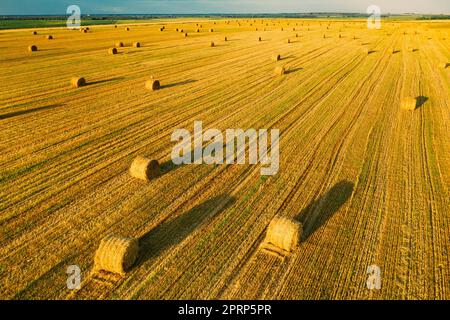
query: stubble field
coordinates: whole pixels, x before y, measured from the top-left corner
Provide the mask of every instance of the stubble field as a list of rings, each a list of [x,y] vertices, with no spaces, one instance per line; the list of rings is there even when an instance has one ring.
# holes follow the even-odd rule
[[[38,29],[35,36],[28,30],[0,31],[0,298],[8,299],[450,299],[450,66],[450,22],[385,22],[381,30],[368,30],[365,21],[274,20],[169,20],[126,26],[95,26],[86,33],[64,29]],[[172,165],[171,160],[171,133],[178,128],[193,130],[194,121],[203,121],[204,129],[253,128],[280,129],[280,169],[276,176],[261,177],[259,165]],[[124,276],[100,282],[92,273],[93,257],[101,239],[110,234],[139,238],[141,250],[135,266]],[[283,259],[259,250],[269,223],[276,215],[302,221],[304,231],[299,249]],[[136,181],[127,173],[131,162],[138,154],[160,161],[163,175],[149,182]],[[67,266],[78,265],[82,271],[82,290],[67,290]],[[369,290],[366,285],[368,266],[379,265],[383,282],[380,290]],[[404,96],[418,97],[419,104],[415,111],[400,110],[400,101]],[[152,75],[161,81],[161,91],[147,91],[144,84]],[[70,77],[83,75],[89,84],[78,89],[70,88]],[[121,40],[125,45],[113,56],[107,51]],[[288,72],[280,77],[273,73],[275,66],[285,66]],[[28,53],[27,46],[35,44],[39,51]],[[283,57],[278,63],[271,59],[275,53]],[[139,40],[141,48],[130,46]]]

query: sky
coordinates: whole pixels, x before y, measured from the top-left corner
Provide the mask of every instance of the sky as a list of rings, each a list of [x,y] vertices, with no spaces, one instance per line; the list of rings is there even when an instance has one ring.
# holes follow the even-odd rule
[[[42,14],[65,15],[68,5],[79,5],[83,14],[174,14],[237,13],[291,13],[314,12],[351,12],[364,13],[369,5],[376,5],[380,7],[383,14],[388,13],[437,13],[450,14],[450,0],[77,0],[0,0],[0,15],[38,15]]]

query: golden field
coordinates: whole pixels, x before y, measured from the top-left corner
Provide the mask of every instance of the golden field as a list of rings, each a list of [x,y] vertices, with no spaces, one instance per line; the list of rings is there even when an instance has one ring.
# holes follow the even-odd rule
[[[385,22],[380,30],[368,30],[365,21],[345,20],[338,21],[279,19],[203,20],[191,18],[128,25],[91,27],[88,33],[65,29],[14,30],[0,32],[0,298],[7,299],[450,299],[450,66],[450,22]],[[258,165],[172,165],[170,157],[172,148],[171,135],[175,128],[193,129],[193,122],[202,120],[204,128],[276,128],[280,130],[280,169],[276,176],[262,177]],[[97,280],[92,270],[95,252],[101,240],[110,233],[139,239],[140,253],[136,264],[123,276]],[[302,242],[291,255],[281,258],[259,250],[269,224],[275,216],[293,218],[303,224]],[[134,179],[127,173],[131,162],[139,155],[160,161],[164,174],[148,183]],[[79,265],[82,271],[82,290],[66,289],[68,265]],[[383,282],[380,291],[366,288],[368,266],[379,265]],[[401,103],[404,97],[419,98],[415,111],[402,110]],[[161,81],[161,91],[148,91],[144,85],[152,76]],[[71,77],[86,77],[87,86],[71,88]],[[124,43],[115,56],[107,53],[120,41]],[[285,75],[275,75],[275,67],[286,67]],[[28,52],[30,44],[39,47],[37,52]],[[271,58],[280,53],[280,62]],[[140,49],[131,45],[139,40]]]

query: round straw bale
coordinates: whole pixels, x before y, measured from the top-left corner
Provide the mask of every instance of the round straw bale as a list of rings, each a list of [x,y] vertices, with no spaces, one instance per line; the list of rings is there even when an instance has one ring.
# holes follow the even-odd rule
[[[52,35],[48,35],[45,37],[49,40],[52,40],[53,38],[53,36]]]
[[[133,47],[138,48],[142,47],[141,46],[140,42],[135,42],[134,44],[133,42]]]
[[[196,32],[199,33],[200,31],[200,29],[197,29]]]
[[[159,90],[161,88],[160,81],[152,78],[151,80],[147,80],[145,84],[146,89],[153,91]]]
[[[139,156],[133,160],[133,161],[130,167],[129,172],[131,176],[139,179],[148,181],[157,177],[160,175],[160,168],[159,164],[157,160],[152,160]]]
[[[110,48],[108,51],[108,53],[114,55],[118,53],[117,49],[115,48]]]
[[[139,243],[137,239],[126,238],[114,235],[110,235],[101,240],[100,244],[95,254],[94,261],[94,271],[105,271],[118,274],[123,275],[134,265],[139,253]]]
[[[275,54],[272,58],[272,60],[277,61],[281,60],[281,57],[278,53],[276,56]]]
[[[160,27],[162,28],[159,29],[161,32],[164,31],[164,28]]]
[[[130,31],[130,28],[128,27],[125,28],[126,31]]]
[[[33,31],[32,34],[33,35],[37,35],[37,31]]]
[[[29,51],[31,52],[38,51],[38,47],[35,45],[30,45],[28,48]]]
[[[285,73],[285,68],[281,66],[277,66],[279,67],[276,67],[274,71],[276,75],[284,75]]]
[[[214,32],[214,31],[211,27],[210,32]]]
[[[403,110],[407,110],[411,111],[415,110],[417,106],[417,102],[416,98],[408,97],[406,97],[401,100],[401,109]]]
[[[89,31],[87,29],[83,29],[82,31],[83,33],[87,33]]]
[[[286,251],[290,252],[294,250],[299,244],[302,234],[302,225],[300,222],[285,218],[274,218],[269,225],[264,242],[272,245]]]
[[[115,45],[117,48],[122,47],[124,46],[123,42],[117,42]]]
[[[224,37],[224,41],[227,42],[228,41],[227,37]]]
[[[286,41],[288,44],[292,42],[290,41],[292,40],[288,39]]]
[[[213,41],[210,42],[210,47],[214,47],[215,45]]]
[[[258,41],[261,42],[262,40],[261,36],[260,38],[259,36]]]
[[[87,83],[86,82],[85,78],[81,77],[75,77],[71,78],[71,86],[75,88],[78,88],[83,86]]]
[[[117,28],[119,26],[116,25],[113,27]]]

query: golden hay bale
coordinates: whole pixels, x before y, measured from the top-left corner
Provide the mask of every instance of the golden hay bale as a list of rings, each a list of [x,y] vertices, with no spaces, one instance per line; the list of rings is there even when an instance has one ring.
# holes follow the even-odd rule
[[[114,55],[118,53],[117,49],[115,48],[110,48],[108,51],[108,53]]]
[[[215,44],[212,40],[210,43],[210,47],[215,47]]]
[[[164,28],[162,26],[159,30],[162,32],[163,30],[164,32]]]
[[[412,111],[416,109],[417,105],[417,101],[416,98],[408,97],[406,97],[401,100],[401,109],[404,110],[408,110]]]
[[[122,47],[124,46],[123,42],[117,42],[115,45],[117,48]]]
[[[127,26],[125,30],[127,31],[130,31],[130,28],[128,27]]]
[[[53,36],[52,35],[48,35],[45,37],[49,40],[52,40],[53,38]]]
[[[214,32],[214,31],[211,27],[210,32]]]
[[[86,84],[86,80],[82,77],[74,77],[72,78],[71,79],[71,86],[75,88],[78,88],[84,86]]]
[[[275,68],[274,73],[277,75],[284,75],[286,70],[285,69],[284,67],[280,66],[279,66]]]
[[[276,56],[275,54],[272,58],[273,61],[277,61],[281,60],[281,57],[278,53]]]
[[[224,41],[227,42],[228,41],[227,37],[224,37]]]
[[[296,34],[295,37],[298,38],[299,36],[299,34]]]
[[[196,32],[199,33],[200,31],[200,29],[197,29]]]
[[[288,252],[292,252],[299,244],[302,234],[302,224],[298,222],[291,219],[283,218],[274,218],[269,225],[264,242],[265,244],[269,244],[280,249]]]
[[[113,27],[117,28],[119,26],[116,25]]]
[[[38,51],[38,49],[36,45],[31,45],[28,47],[28,51],[32,52],[37,51]]]
[[[159,164],[157,160],[152,160],[139,156],[133,160],[129,170],[130,175],[135,178],[148,181],[157,177],[160,175],[160,168]],[[158,89],[159,87],[159,81],[153,80],[158,82]]]
[[[138,257],[139,251],[139,244],[137,239],[125,238],[113,235],[110,235],[101,240],[100,244],[95,254],[94,261],[94,271],[105,271],[118,274],[123,275],[132,267]]]
[[[292,42],[290,41],[292,40],[288,39],[286,41],[288,44]]]
[[[33,31],[32,34],[33,35],[37,35],[37,31]]]
[[[82,31],[83,33],[87,33],[89,31],[87,29],[83,29]]]
[[[141,46],[140,42],[135,42],[134,44],[133,42],[133,47],[138,48],[142,47]]]
[[[261,36],[260,38],[259,36],[258,41],[261,42],[262,40]]]

